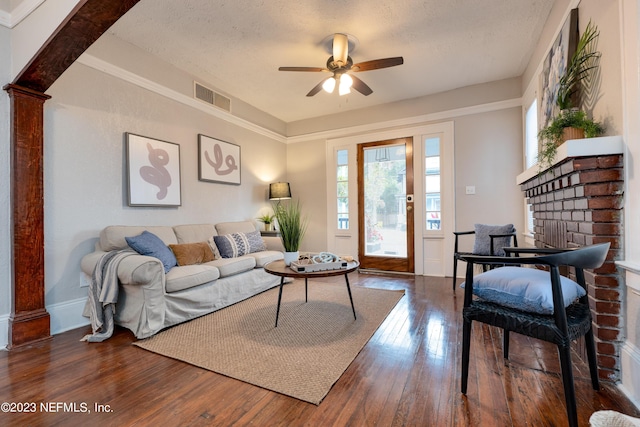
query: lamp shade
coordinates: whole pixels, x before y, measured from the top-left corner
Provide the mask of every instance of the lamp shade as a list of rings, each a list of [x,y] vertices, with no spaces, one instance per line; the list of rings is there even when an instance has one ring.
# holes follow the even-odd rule
[[[269,186],[269,199],[274,200],[291,199],[291,195],[290,186],[288,182],[278,182],[276,183],[271,183]]]

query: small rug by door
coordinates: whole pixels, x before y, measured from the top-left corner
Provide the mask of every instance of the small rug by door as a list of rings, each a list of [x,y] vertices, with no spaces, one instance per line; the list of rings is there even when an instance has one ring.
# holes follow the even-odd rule
[[[371,337],[404,294],[403,290],[395,291],[351,286],[357,317],[354,321],[346,285],[312,281],[308,283],[309,294],[307,304],[304,298],[304,281],[298,280],[284,286],[278,327],[274,328],[278,293],[277,287],[229,307],[160,332],[154,336],[134,343],[141,348],[197,366],[314,404],[319,404]]]

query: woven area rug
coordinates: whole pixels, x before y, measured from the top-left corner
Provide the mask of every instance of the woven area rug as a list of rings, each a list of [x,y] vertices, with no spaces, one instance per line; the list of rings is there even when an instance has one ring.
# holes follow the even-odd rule
[[[357,317],[354,321],[346,285],[309,281],[308,303],[305,303],[304,281],[297,280],[284,286],[278,327],[274,327],[278,294],[277,287],[229,307],[160,332],[154,336],[134,343],[141,348],[197,366],[314,404],[319,404],[404,294],[404,290],[396,291],[356,287],[351,286]]]

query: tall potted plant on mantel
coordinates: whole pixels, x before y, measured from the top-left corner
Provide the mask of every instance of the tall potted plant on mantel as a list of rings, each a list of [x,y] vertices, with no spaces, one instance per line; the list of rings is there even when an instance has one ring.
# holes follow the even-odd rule
[[[288,266],[294,261],[299,258],[299,251],[300,245],[306,231],[308,224],[308,218],[302,214],[301,206],[299,201],[291,202],[284,204],[278,203],[274,208],[275,215],[284,249],[285,249],[284,257],[285,264]]]
[[[540,130],[538,137],[541,142],[538,158],[538,166],[540,171],[546,170],[552,166],[556,156],[558,146],[570,139],[577,139],[597,137],[604,133],[603,125],[588,117],[587,113],[574,105],[591,86],[593,74],[598,68],[601,55],[596,49],[599,32],[595,25],[590,20],[578,42],[576,50],[571,59],[565,72],[559,80],[556,104],[560,111],[547,127]]]

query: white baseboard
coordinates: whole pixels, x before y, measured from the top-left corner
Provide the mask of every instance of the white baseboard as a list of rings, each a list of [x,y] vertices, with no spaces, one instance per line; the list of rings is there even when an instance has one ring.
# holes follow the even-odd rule
[[[623,346],[621,350],[621,361],[622,381],[618,388],[628,397],[637,408],[640,408],[640,349],[627,341]]]
[[[0,350],[6,350],[8,343],[8,337],[9,325],[8,327],[9,314],[5,314],[7,315],[1,315],[0,318]]]
[[[52,305],[47,307],[51,320],[51,325],[50,327],[52,336],[66,331],[88,325],[90,323],[89,319],[81,315],[88,297],[84,297],[78,299]]]
[[[88,325],[90,322],[88,318],[81,316],[87,299],[88,298],[84,297],[78,299],[51,305],[46,307],[47,311],[50,315],[50,333],[53,335]],[[8,321],[10,316],[9,314],[0,316],[0,350],[6,349],[8,344],[8,334],[9,328]]]

